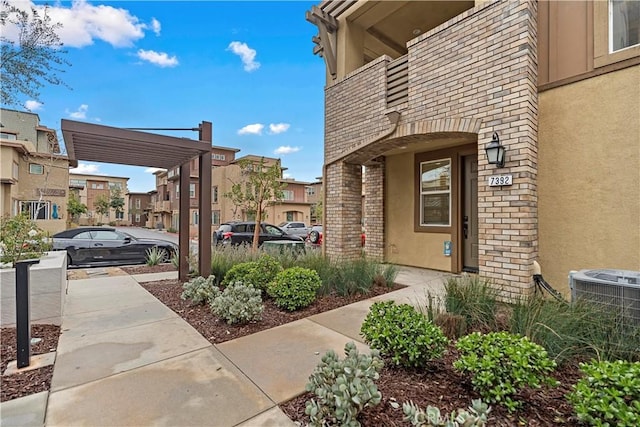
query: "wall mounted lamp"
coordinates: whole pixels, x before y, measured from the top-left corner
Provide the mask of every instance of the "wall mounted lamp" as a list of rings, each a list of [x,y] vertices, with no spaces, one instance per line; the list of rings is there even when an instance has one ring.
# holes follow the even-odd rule
[[[505,163],[505,156],[506,148],[500,144],[498,134],[494,131],[491,142],[485,147],[487,159],[489,164],[493,164],[499,167],[503,167]]]

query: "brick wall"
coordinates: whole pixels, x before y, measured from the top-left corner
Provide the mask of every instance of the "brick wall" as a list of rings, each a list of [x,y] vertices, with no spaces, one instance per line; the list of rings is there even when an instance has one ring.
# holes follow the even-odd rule
[[[362,166],[338,162],[327,167],[326,174],[327,205],[325,211],[327,222],[324,226],[324,245],[328,256],[333,258],[348,259],[354,259],[359,257],[362,251],[360,238],[361,234],[362,202]]]
[[[365,172],[365,195],[364,224],[366,235],[365,252],[370,258],[381,261],[384,261],[384,199],[385,195],[384,188],[385,170],[384,157],[379,158],[379,164],[367,166]]]
[[[480,273],[501,283],[510,285],[506,293],[520,294],[531,288],[531,266],[537,255],[537,192],[536,187],[537,165],[537,3],[533,0],[489,2],[467,11],[408,43],[409,91],[407,103],[400,107],[402,113],[400,129],[412,129],[415,134],[424,134],[419,129],[431,129],[426,123],[439,122],[439,132],[451,132],[465,123],[477,123],[478,159],[479,263]],[[389,128],[385,114],[385,68],[389,58],[381,57],[326,88],[325,162],[330,163],[352,148],[376,137]],[[329,165],[327,171],[328,205],[336,209],[352,191],[341,182],[337,172],[345,167]],[[498,132],[501,141],[507,148],[507,163],[503,169],[487,165],[484,149],[493,132]],[[334,230],[346,239],[353,239],[352,232],[346,230],[344,216],[332,223],[335,217],[327,212],[327,227],[330,234]],[[513,185],[508,187],[487,187],[487,177],[496,173],[513,175]],[[371,230],[367,229],[368,239],[384,245],[375,225]],[[375,191],[368,181],[379,179],[375,173],[367,176],[367,193]],[[396,132],[378,144],[390,143],[401,135]]]

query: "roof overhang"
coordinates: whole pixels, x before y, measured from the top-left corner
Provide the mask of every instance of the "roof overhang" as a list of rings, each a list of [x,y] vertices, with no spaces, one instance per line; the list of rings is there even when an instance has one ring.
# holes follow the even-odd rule
[[[186,163],[191,159],[211,150],[211,143],[185,138],[174,137],[93,124],[62,119],[61,128],[68,157],[71,162],[77,164],[78,160],[170,169]]]

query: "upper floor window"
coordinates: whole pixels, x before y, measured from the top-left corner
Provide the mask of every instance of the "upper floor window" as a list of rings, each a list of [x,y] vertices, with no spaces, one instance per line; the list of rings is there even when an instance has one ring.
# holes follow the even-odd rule
[[[91,188],[94,189],[104,189],[104,184],[102,183],[92,183]]]
[[[15,162],[13,162],[12,174],[12,178],[16,180],[20,179],[19,178],[19,164]]]
[[[141,201],[140,199],[136,199],[135,201],[135,205],[136,209],[140,209],[141,207]]]
[[[222,154],[213,153],[212,156],[214,160],[219,160],[223,161],[225,160],[225,156],[226,155]]]
[[[109,184],[109,188],[112,189],[122,189],[122,183],[116,182],[110,182]]]
[[[32,174],[44,174],[44,167],[42,164],[38,164],[30,163],[29,166],[29,173]]]
[[[615,52],[633,46],[640,44],[640,2],[636,0],[610,0],[609,5],[609,52]]]
[[[191,183],[189,187],[190,197],[190,198],[194,198],[196,197],[196,193],[195,184],[193,183]]]
[[[0,139],[11,140],[17,140],[17,135],[13,133],[4,132],[0,132]]]
[[[440,159],[420,163],[420,226],[450,226],[451,220],[450,210],[451,204],[451,159]]]
[[[215,225],[219,225],[220,223],[220,212],[219,210],[216,210],[212,211],[212,224]]]
[[[77,186],[82,186],[82,187],[86,186],[86,180],[78,179],[70,179],[70,185]]]
[[[294,192],[291,190],[283,190],[283,200],[288,201],[293,201],[294,199]]]
[[[218,203],[218,186],[213,186],[212,189],[212,203]]]

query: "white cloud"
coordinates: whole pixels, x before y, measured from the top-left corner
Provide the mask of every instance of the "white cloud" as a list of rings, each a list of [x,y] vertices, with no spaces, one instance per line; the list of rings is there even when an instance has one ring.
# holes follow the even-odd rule
[[[70,118],[77,119],[86,119],[86,114],[88,110],[89,106],[86,104],[82,104],[78,109],[78,110],[74,112],[69,112],[67,109],[67,113],[68,113]]]
[[[260,63],[255,60],[256,54],[256,50],[252,49],[245,43],[234,41],[229,44],[229,45],[227,50],[231,50],[232,52],[240,57],[244,65],[244,70],[248,72],[255,71],[260,67]]]
[[[144,170],[145,173],[153,174],[160,171],[166,171],[166,169],[160,168],[151,167]]]
[[[130,47],[138,40],[144,37],[146,30],[150,30],[158,35],[161,28],[161,23],[154,18],[150,24],[141,22],[139,18],[133,15],[126,9],[103,5],[93,5],[84,0],[74,0],[69,7],[64,7],[62,2],[56,2],[48,7],[48,13],[53,23],[59,23],[63,26],[56,31],[61,41],[66,47],[74,47],[79,48],[93,44],[95,40],[101,40],[115,47]],[[11,3],[30,13],[32,7],[42,14],[46,5],[42,4],[35,5],[32,1],[18,0],[10,0]],[[16,27],[7,25],[3,30],[3,35],[11,40],[17,40],[19,34]]]
[[[43,104],[37,101],[33,100],[29,100],[25,102],[24,107],[28,110],[34,112],[32,111],[36,111],[40,110]]]
[[[300,151],[301,147],[281,146],[274,150],[274,154],[279,155],[284,155],[294,153]]]
[[[146,50],[140,49],[137,53],[138,57],[143,60],[164,68],[165,67],[174,67],[178,65],[178,60],[176,56],[169,57],[167,53],[161,52],[156,52],[152,50]]]
[[[77,168],[73,168],[69,170],[70,173],[83,174],[98,174],[99,168],[99,166],[94,164],[80,163],[79,163]]]
[[[291,174],[290,174],[286,172],[283,173],[283,178],[286,179],[288,179],[292,177]]]
[[[152,31],[157,35],[155,36],[160,36],[161,30],[161,24],[156,18],[152,18],[151,25],[151,27]]]
[[[265,125],[258,123],[254,124],[252,124],[245,126],[239,130],[238,129],[238,134],[241,135],[251,134],[258,135],[262,135],[262,131]]]
[[[270,133],[273,134],[278,134],[286,132],[289,128],[291,124],[285,123],[280,123],[276,124],[271,124],[269,125]]]

